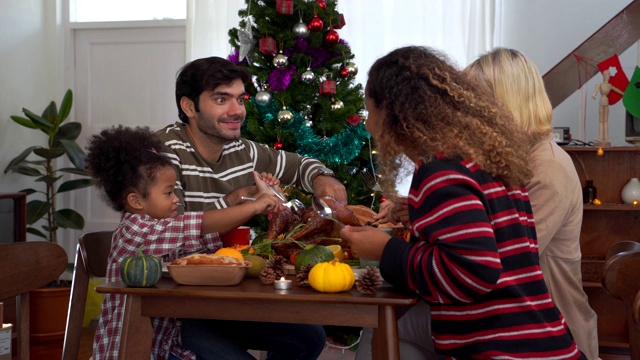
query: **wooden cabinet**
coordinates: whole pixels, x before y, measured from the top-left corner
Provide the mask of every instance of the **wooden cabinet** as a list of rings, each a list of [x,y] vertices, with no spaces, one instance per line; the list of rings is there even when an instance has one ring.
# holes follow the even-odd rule
[[[598,328],[599,342],[601,346],[628,348],[628,328],[624,303],[605,292],[600,283],[599,278],[607,249],[615,242],[626,240],[640,241],[640,206],[635,206],[623,204],[620,193],[631,177],[640,177],[640,147],[621,147],[605,148],[602,155],[598,155],[597,148],[585,147],[563,147],[571,155],[583,187],[587,180],[592,180],[597,190],[597,199],[601,201],[600,205],[584,205],[584,214],[580,239],[583,258],[583,283],[591,305],[598,315]]]

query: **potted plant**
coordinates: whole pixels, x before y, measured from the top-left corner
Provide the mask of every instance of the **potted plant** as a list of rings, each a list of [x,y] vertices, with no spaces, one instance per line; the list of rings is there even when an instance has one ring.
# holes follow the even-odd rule
[[[67,90],[59,109],[53,100],[40,115],[23,107],[24,116],[11,116],[12,120],[22,126],[46,134],[46,145],[33,145],[28,147],[8,164],[4,173],[12,172],[35,178],[35,183],[41,183],[43,188],[39,190],[28,188],[20,191],[27,194],[29,200],[27,204],[27,232],[51,242],[58,243],[57,233],[60,228],[82,230],[84,226],[84,217],[73,209],[58,207],[57,198],[63,193],[93,185],[93,181],[89,178],[84,166],[85,153],[76,142],[83,128],[79,122],[65,122],[69,115],[72,107],[73,95],[71,90]],[[70,291],[70,287],[58,281],[54,285],[31,292],[31,339],[36,340],[60,339],[64,334]],[[63,155],[68,158],[74,166],[61,168],[57,166]],[[81,178],[68,180],[64,178],[67,174],[81,175]],[[56,315],[57,319],[49,320],[42,319],[49,314]],[[43,327],[35,323],[36,320],[43,320]],[[39,309],[39,304],[44,301],[43,309]],[[56,310],[54,308],[56,302],[61,309]],[[56,301],[58,292],[62,298]],[[51,324],[62,321],[57,325]]]

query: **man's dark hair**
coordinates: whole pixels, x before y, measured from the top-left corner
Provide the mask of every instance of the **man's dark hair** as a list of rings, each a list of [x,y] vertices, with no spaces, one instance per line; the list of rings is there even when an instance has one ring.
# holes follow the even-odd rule
[[[244,83],[248,82],[251,77],[250,73],[246,68],[239,66],[228,60],[218,57],[208,57],[194,60],[183,66],[178,73],[176,81],[175,95],[180,119],[185,124],[189,122],[187,115],[183,111],[180,104],[182,97],[186,97],[193,101],[195,106],[195,110],[199,112],[199,96],[205,91],[212,90],[222,85],[229,85],[234,81],[239,79]]]

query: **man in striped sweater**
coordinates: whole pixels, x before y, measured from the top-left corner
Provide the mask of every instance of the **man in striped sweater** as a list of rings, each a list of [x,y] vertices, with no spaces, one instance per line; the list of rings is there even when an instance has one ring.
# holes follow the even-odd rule
[[[170,158],[178,174],[176,193],[188,211],[197,211],[209,208],[223,208],[242,202],[242,197],[253,197],[257,192],[252,175],[252,171],[271,173],[279,179],[282,185],[292,185],[320,196],[330,195],[342,203],[347,204],[346,189],[320,161],[293,153],[276,150],[269,146],[241,138],[241,127],[246,115],[244,103],[245,89],[243,84],[251,79],[248,70],[220,57],[210,57],[195,60],[185,65],[178,74],[175,92],[180,121],[161,129],[156,133],[165,144],[164,154]]]

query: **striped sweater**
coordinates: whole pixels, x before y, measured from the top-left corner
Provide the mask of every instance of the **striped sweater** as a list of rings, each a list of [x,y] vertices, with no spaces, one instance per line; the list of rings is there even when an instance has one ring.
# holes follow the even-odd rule
[[[535,358],[558,359],[578,359],[583,357],[567,329],[564,319],[553,303],[543,279],[538,257],[535,227],[528,195],[525,188],[507,188],[472,162],[437,159],[427,164],[421,164],[415,171],[409,195],[411,234],[413,241],[408,243],[399,238],[392,238],[384,249],[380,266],[383,277],[395,286],[417,292],[431,305],[433,339],[437,352],[449,358],[489,358],[512,359]]]
[[[275,150],[266,145],[243,139],[228,142],[224,146],[220,159],[217,163],[208,163],[197,151],[187,133],[184,124],[179,121],[156,132],[157,136],[162,140],[165,146],[163,154],[169,157],[178,175],[175,193],[185,205],[185,211],[200,211],[210,208],[225,208],[229,206],[223,197],[227,194],[240,187],[254,185],[252,171],[265,172],[273,174],[278,177],[282,185],[293,185],[312,193],[312,176],[325,167],[320,161],[293,153]]]

